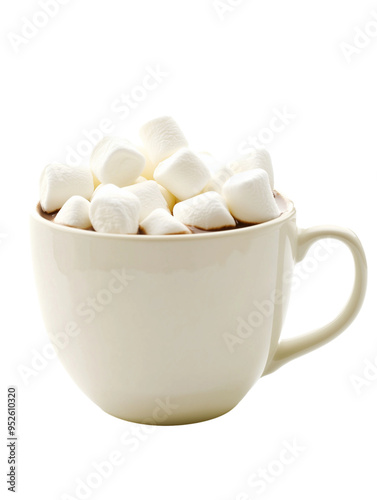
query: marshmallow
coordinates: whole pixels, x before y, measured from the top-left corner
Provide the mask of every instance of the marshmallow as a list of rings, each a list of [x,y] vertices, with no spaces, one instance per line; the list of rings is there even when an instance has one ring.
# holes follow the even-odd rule
[[[157,184],[161,192],[164,197],[171,212],[173,211],[174,206],[177,202],[177,201],[174,195],[161,185],[159,184]]]
[[[90,161],[90,166],[95,176],[103,183],[110,183],[122,187],[133,183],[141,174],[144,168],[146,160],[142,154],[128,141],[121,138],[106,137],[100,141],[94,149]]]
[[[200,193],[210,179],[211,175],[209,170],[199,157],[189,149],[183,148],[164,161],[159,164],[155,170],[154,175],[155,180],[163,186],[174,195],[177,199],[182,200],[190,198]]]
[[[230,164],[230,168],[232,169],[234,173],[238,173],[258,168],[265,170],[269,177],[271,189],[274,189],[274,175],[273,168],[270,155],[266,149],[259,148],[261,149],[253,149],[248,153],[242,156],[236,161]]]
[[[75,195],[79,195],[89,200],[94,190],[93,176],[89,169],[85,167],[74,167],[56,163],[48,165],[42,173],[40,180],[40,202],[43,211],[49,213],[53,212],[61,208],[68,199]]]
[[[117,188],[108,195],[103,194],[95,196],[91,204],[89,213],[91,222],[95,231],[103,233],[124,234],[135,234],[138,232],[140,208],[140,201],[135,195],[122,189]]]
[[[280,215],[280,211],[277,205],[270,187],[268,175],[265,170],[259,169],[255,169],[236,174],[229,179],[223,186],[223,195],[233,216],[240,221],[247,223],[259,223],[268,221],[274,219]]]
[[[169,211],[167,203],[158,186],[155,181],[147,181],[136,184],[122,188],[122,191],[128,192],[134,194],[139,200],[141,205],[140,216],[139,214],[140,221],[144,220],[151,212],[158,208],[164,209],[167,211]]]
[[[91,222],[89,216],[90,202],[86,199],[80,196],[75,195],[68,199],[63,206],[57,214],[54,220],[55,223],[81,229],[87,229],[91,227]]]
[[[119,193],[119,188],[113,184],[100,184],[95,190],[92,195],[90,201],[93,201],[94,198],[99,195],[110,196],[115,193],[115,194]]]
[[[149,158],[154,166],[158,165],[159,163],[167,158],[183,147],[187,147],[188,143],[178,125],[172,117],[164,116],[152,120],[143,125],[140,130],[140,136]]]
[[[147,216],[142,222],[140,226],[143,231],[147,234],[152,235],[184,234],[190,234],[191,232],[188,228],[165,210],[163,209],[156,209]]]
[[[229,167],[223,167],[212,173],[212,177],[203,190],[203,192],[214,191],[218,192],[220,195],[222,192],[222,188],[225,183],[234,173]]]
[[[224,200],[217,192],[210,191],[210,192],[199,194],[199,195],[176,204],[173,211],[174,216],[181,222],[189,226],[194,226],[200,229],[207,230],[224,228],[229,227],[234,227],[236,224],[228,209]]]

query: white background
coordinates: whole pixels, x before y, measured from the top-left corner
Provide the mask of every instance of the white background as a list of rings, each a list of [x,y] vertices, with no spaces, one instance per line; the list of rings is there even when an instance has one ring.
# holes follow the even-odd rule
[[[30,21],[41,8],[36,0],[1,3],[1,153],[0,212],[1,320],[1,496],[6,490],[6,387],[15,383],[19,389],[19,473],[18,498],[45,500],[77,498],[76,486],[95,470],[92,463],[107,460],[113,449],[121,452],[123,463],[87,497],[96,499],[233,500],[264,499],[375,498],[377,451],[377,380],[369,380],[357,391],[351,379],[363,376],[366,360],[377,364],[376,307],[376,204],[377,118],[377,25],[369,24],[370,39],[356,39],[357,46],[347,60],[344,43],[353,44],[357,30],[377,18],[377,3],[357,0],[320,0],[316,2],[266,0],[222,1],[224,5],[234,4],[221,16],[210,0],[172,1],[71,0],[60,6],[55,16],[17,47],[8,34],[21,35],[26,16]],[[52,161],[66,161],[67,147],[77,148],[85,130],[96,129],[104,118],[112,121],[114,134],[133,137],[144,120],[167,113],[176,118],[194,147],[208,149],[224,161],[237,157],[240,144],[267,128],[277,109],[292,116],[279,132],[268,136],[276,177],[276,187],[295,201],[300,226],[330,223],[352,228],[364,243],[369,265],[369,287],[363,310],[349,329],[331,344],[292,363],[260,381],[234,410],[219,419],[196,425],[152,429],[151,436],[140,426],[112,418],[95,406],[79,390],[56,360],[49,361],[27,380],[20,375],[20,366],[31,367],[36,352],[41,352],[47,340],[36,297],[29,253],[28,214],[38,198],[38,179],[43,166]],[[283,336],[297,335],[334,317],[346,300],[352,284],[353,270],[349,252],[340,247],[328,254],[328,259],[307,270],[293,294]],[[141,86],[148,67],[159,68],[165,75],[153,91],[149,91],[129,110],[115,111],[113,103]],[[276,463],[286,443],[295,441],[302,451],[282,471]],[[261,468],[280,471],[271,483],[255,488],[249,479]],[[132,445],[123,437],[127,433],[139,433]]]

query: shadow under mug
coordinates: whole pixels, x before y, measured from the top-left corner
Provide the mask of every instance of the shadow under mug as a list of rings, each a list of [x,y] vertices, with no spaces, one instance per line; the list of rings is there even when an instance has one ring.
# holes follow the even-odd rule
[[[75,382],[89,398],[109,414],[133,422],[161,425],[194,423],[220,416],[235,407],[260,377],[274,371],[285,363],[322,345],[339,335],[354,319],[363,302],[367,279],[366,260],[360,241],[350,230],[329,226],[297,229],[294,205],[290,202],[288,210],[277,219],[258,225],[233,230],[189,235],[154,236],[140,235],[108,235],[61,226],[43,218],[35,210],[31,217],[31,235],[33,262],[39,299],[46,328],[60,360]],[[294,265],[303,259],[310,246],[320,238],[334,238],[348,245],[355,261],[355,280],[351,296],[341,313],[327,325],[297,338],[279,340],[288,304]]]

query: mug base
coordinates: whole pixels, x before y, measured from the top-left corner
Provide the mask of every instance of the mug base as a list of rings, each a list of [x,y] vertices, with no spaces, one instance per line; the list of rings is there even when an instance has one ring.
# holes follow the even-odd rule
[[[146,425],[152,425],[162,427],[162,426],[166,427],[173,426],[187,425],[199,423],[208,421],[213,420],[222,416],[230,412],[235,407],[231,407],[220,413],[215,415],[196,417],[190,418],[184,417],[167,420],[163,422],[150,422],[146,419],[142,418],[138,419],[127,418],[127,417],[114,414],[101,408],[105,413],[111,416],[127,422],[132,423]]]
[[[160,396],[151,398],[148,400],[143,400],[133,397],[127,399],[127,404],[110,404],[114,402],[95,401],[98,406],[106,413],[119,419],[134,423],[158,426],[171,426],[192,424],[207,421],[224,415],[233,409],[243,398],[248,391],[249,387],[238,388],[219,390],[197,394],[192,394],[183,396],[167,397]]]

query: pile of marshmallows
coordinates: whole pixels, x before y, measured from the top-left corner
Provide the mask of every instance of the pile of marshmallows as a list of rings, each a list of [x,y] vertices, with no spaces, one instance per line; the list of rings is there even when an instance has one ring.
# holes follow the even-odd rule
[[[245,223],[259,223],[274,219],[281,214],[273,195],[273,171],[270,157],[267,151],[258,149],[226,167],[222,166],[208,153],[196,153],[189,149],[187,141],[176,122],[170,117],[159,117],[145,124],[140,131],[143,147],[136,147],[124,138],[105,137],[94,149],[90,161],[90,167],[73,167],[61,164],[50,164],[43,171],[40,183],[40,202],[43,211],[47,213],[58,211],[54,223],[87,230],[92,227],[95,231],[103,233],[130,234],[141,232],[152,235],[182,234],[191,233],[188,225],[204,230],[236,227],[236,220]]]

